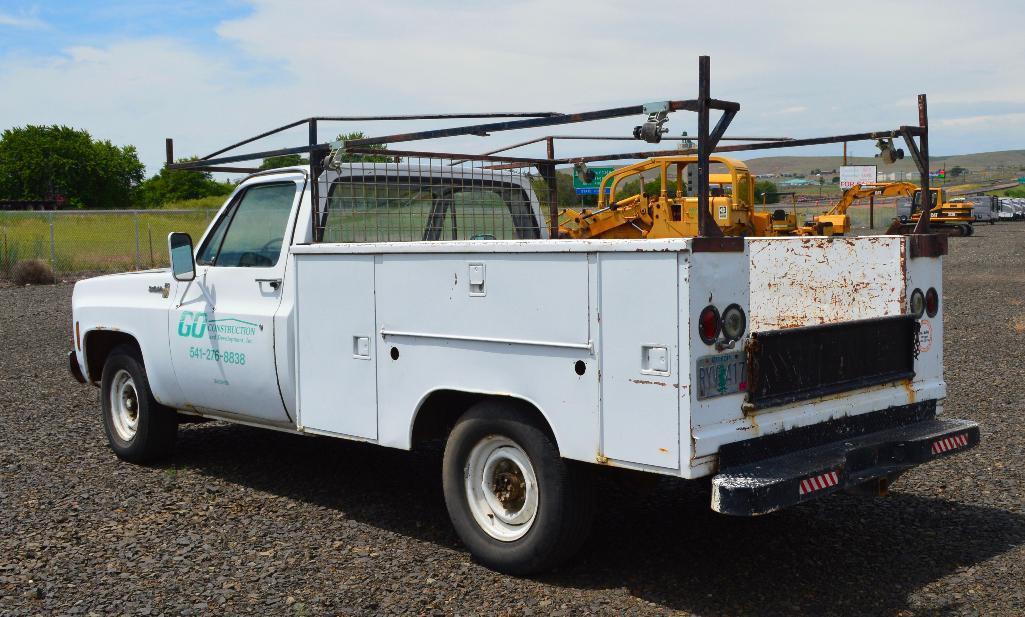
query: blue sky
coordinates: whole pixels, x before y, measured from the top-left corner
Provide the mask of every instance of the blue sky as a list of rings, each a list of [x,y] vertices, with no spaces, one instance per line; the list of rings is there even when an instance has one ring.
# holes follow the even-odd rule
[[[0,54],[43,55],[71,44],[101,46],[118,39],[146,38],[163,36],[177,38],[212,50],[222,47],[214,32],[218,24],[226,20],[241,17],[250,12],[251,7],[245,2],[223,2],[192,0],[181,0],[174,2],[162,2],[146,0],[134,1],[86,2],[64,0],[41,2],[8,1],[0,2],[0,27],[6,26],[0,39]]]
[[[828,3],[733,0],[728,17],[719,4],[660,0],[639,4],[598,0],[492,2],[467,0],[354,2],[346,0],[274,0],[91,2],[0,0],[0,129],[30,123],[60,123],[87,129],[96,137],[136,146],[152,174],[162,162],[164,137],[175,137],[178,154],[203,154],[235,140],[307,115],[513,110],[574,111],[695,95],[697,55],[711,54],[713,96],[741,101],[742,109],[730,132],[737,134],[805,136],[892,128],[916,122],[915,94],[929,93],[934,154],[1025,148],[1025,38],[1017,21],[1021,3],[1008,0],[966,4],[962,1]],[[489,139],[464,138],[443,146],[479,152],[527,137],[507,134]],[[587,133],[628,134],[638,117],[580,129]],[[395,126],[366,124],[325,129],[320,138],[330,140],[336,130],[395,131]],[[694,130],[694,116],[681,112],[670,120],[671,131]],[[907,32],[928,33],[928,41],[917,58],[911,51],[923,35],[907,40]],[[836,147],[800,150],[804,154],[833,154]],[[853,147],[855,153],[870,154],[868,144]],[[581,151],[608,147],[577,143]]]

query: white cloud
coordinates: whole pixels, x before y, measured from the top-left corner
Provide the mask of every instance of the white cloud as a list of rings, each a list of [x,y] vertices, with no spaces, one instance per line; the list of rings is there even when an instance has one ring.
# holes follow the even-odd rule
[[[761,2],[736,0],[727,18],[716,5],[657,0],[638,6],[599,0],[496,2],[388,2],[251,0],[251,14],[219,24],[206,45],[168,38],[123,40],[83,45],[73,39],[56,54],[0,56],[0,84],[19,95],[0,97],[0,115],[8,125],[55,121],[87,128],[96,136],[137,145],[152,173],[163,160],[163,136],[174,136],[180,154],[201,154],[251,134],[309,115],[477,111],[582,111],[604,106],[695,96],[698,54],[712,56],[712,96],[740,101],[742,108],[730,131],[736,134],[807,136],[891,128],[915,122],[915,94],[927,91],[934,120],[930,150],[939,153],[1021,147],[1020,134],[986,129],[998,121],[966,120],[1025,108],[1025,39],[1005,16],[1018,5],[999,1],[967,10],[954,2],[864,3],[843,5],[797,2],[784,11],[767,11]],[[497,135],[491,139],[463,138],[451,146],[479,151],[520,140],[521,135]],[[639,118],[630,118],[578,130],[626,135]],[[863,26],[872,16],[915,26],[901,31]],[[679,112],[669,122],[673,132],[695,129],[695,116]],[[907,33],[929,32],[928,41],[916,56]],[[394,125],[356,125],[370,133],[401,130]],[[951,51],[948,41],[971,41]],[[589,148],[578,142],[560,148]]]
[[[953,118],[946,118],[939,121],[940,126],[947,127],[978,127],[982,126],[995,127],[1006,127],[1019,126],[1025,124],[1025,112],[1013,112],[1015,113],[994,114],[990,114]]]
[[[793,105],[772,111],[764,112],[763,115],[775,115],[798,114],[808,111],[808,107],[801,105]]]
[[[47,24],[41,20],[33,16],[17,16],[0,12],[0,26],[8,26],[21,29],[42,29],[47,27]]]

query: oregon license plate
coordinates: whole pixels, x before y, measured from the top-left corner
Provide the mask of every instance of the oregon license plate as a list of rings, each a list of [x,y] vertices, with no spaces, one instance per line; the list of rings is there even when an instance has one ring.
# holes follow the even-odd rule
[[[726,353],[699,357],[696,362],[697,374],[697,396],[699,400],[741,392],[745,392],[747,388],[746,365],[746,355],[742,350]]]

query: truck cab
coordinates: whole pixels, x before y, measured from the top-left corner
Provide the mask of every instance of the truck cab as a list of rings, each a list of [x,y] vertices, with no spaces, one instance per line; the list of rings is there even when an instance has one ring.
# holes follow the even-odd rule
[[[358,192],[366,178],[352,168],[330,173],[322,181],[331,191],[323,200],[340,206],[315,219],[310,210],[309,168],[293,167],[252,175],[240,183],[194,246],[194,278],[180,279],[169,268],[105,276],[77,282],[73,302],[76,338],[73,367],[87,382],[100,383],[104,358],[118,345],[136,346],[150,368],[149,385],[156,403],[186,414],[199,414],[294,430],[297,426],[296,412],[294,259],[289,248],[310,243],[316,238],[323,242],[349,242],[415,233],[418,239],[540,239],[548,237],[537,196],[526,180],[514,179],[495,193],[497,206],[478,213],[465,203],[463,187],[432,181],[429,192],[418,189],[425,170],[393,165],[385,175],[377,171],[373,182],[388,189],[372,196]],[[372,230],[361,213],[371,202],[390,201],[389,195],[417,183],[417,199],[402,210],[392,207],[387,220],[374,220]],[[469,185],[485,182],[484,175],[468,173],[457,178]]]

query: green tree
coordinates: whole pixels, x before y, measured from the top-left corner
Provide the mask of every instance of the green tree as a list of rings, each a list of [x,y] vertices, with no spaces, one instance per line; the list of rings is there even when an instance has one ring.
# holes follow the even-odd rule
[[[385,154],[345,154],[340,157],[341,162],[392,162],[396,157]],[[355,131],[349,133],[339,134],[336,139],[343,142],[366,138],[366,135],[360,131]],[[386,144],[374,144],[369,146],[369,149],[376,151],[386,152],[388,148]]]
[[[235,185],[227,182],[219,182],[214,180],[211,173],[205,172],[182,170],[173,170],[165,167],[156,175],[148,179],[139,187],[136,197],[136,203],[142,207],[149,208],[158,207],[168,202],[222,195],[226,195],[234,191]],[[197,159],[179,159],[179,162],[188,162]]]
[[[778,203],[779,199],[778,188],[776,184],[768,180],[760,180],[755,183],[754,191],[756,203],[762,203],[762,195],[765,194],[765,203],[768,204]]]
[[[952,177],[958,177],[966,175],[968,171],[967,169],[961,166],[955,166],[948,170],[947,169],[947,174]]]
[[[291,154],[264,158],[258,169],[265,170],[281,168],[308,164],[309,161],[298,154]]]
[[[94,140],[87,131],[57,125],[45,126],[29,125],[5,130],[0,137],[0,199],[50,199],[62,196],[71,207],[108,208],[125,208],[130,207],[133,193],[144,177],[144,168],[133,145],[119,147],[106,140]]]

